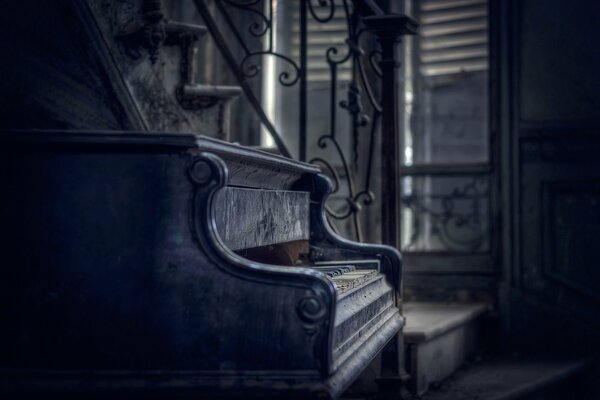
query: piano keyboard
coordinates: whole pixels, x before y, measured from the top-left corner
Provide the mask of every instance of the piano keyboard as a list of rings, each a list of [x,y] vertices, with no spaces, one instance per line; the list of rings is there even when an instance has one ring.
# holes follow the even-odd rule
[[[355,265],[318,265],[310,267],[324,273],[332,280],[339,294],[345,293],[350,290],[361,286],[378,275],[378,269],[357,269]]]

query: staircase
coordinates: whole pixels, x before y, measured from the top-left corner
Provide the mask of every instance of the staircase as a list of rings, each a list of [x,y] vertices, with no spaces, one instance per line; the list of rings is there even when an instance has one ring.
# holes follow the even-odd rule
[[[240,86],[201,83],[198,74],[198,54],[201,41],[206,40],[207,28],[198,23],[197,15],[190,15],[187,19],[195,22],[185,22],[174,20],[167,13],[177,14],[176,2],[132,0],[117,2],[102,0],[90,0],[86,2],[76,2],[84,19],[97,27],[95,41],[103,42],[119,78],[123,81],[127,89],[127,93],[139,114],[146,131],[193,132],[224,140],[230,140],[229,117],[232,101],[242,94]]]
[[[404,332],[406,347],[406,368],[411,377],[407,388],[411,392],[405,394],[405,398],[419,398],[425,400],[529,400],[594,399],[594,394],[586,394],[590,387],[585,378],[593,365],[593,360],[587,357],[541,356],[522,356],[518,354],[509,355],[486,348],[490,338],[485,336],[495,333],[488,326],[492,319],[490,307],[483,303],[408,302],[404,304],[403,312],[407,320]]]
[[[403,310],[407,323],[405,330],[406,358],[407,370],[412,378],[410,383],[411,389],[414,393],[420,396],[427,392],[429,386],[437,383],[447,378],[478,350],[484,315],[488,307],[483,303],[467,304],[454,304],[418,302],[404,304]]]

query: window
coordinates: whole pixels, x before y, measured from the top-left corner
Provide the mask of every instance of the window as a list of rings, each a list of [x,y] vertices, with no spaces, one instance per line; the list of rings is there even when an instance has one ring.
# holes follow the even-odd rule
[[[420,23],[419,35],[408,40],[405,49],[405,99],[402,131],[404,154],[402,174],[402,251],[408,255],[429,255],[439,253],[462,255],[486,255],[491,251],[490,222],[490,139],[488,101],[488,2],[484,0],[414,0],[407,5],[409,14],[414,15]]]

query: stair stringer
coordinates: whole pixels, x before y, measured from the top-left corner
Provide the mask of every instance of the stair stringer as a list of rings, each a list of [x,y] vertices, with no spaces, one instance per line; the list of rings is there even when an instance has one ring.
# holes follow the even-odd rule
[[[88,8],[94,24],[98,25],[103,44],[143,121],[144,129],[152,131],[187,133],[198,133],[211,137],[228,140],[229,102],[240,93],[227,97],[212,98],[210,94],[198,94],[195,102],[186,97],[183,102],[180,94],[183,87],[192,83],[188,79],[195,79],[188,70],[194,56],[188,52],[189,28],[196,28],[196,32],[200,32],[203,27],[199,25],[174,24],[168,20],[166,15],[161,13],[160,21],[155,24],[149,23],[143,9],[150,3],[142,0],[127,0],[116,2],[109,0],[86,0],[82,6]],[[152,31],[150,35],[157,34],[155,48],[140,37],[156,27],[156,32]],[[201,33],[191,40],[198,40]],[[179,28],[182,32],[172,32]]]

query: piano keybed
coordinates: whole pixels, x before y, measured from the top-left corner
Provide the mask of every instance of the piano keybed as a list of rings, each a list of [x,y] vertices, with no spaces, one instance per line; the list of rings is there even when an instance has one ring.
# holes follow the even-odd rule
[[[335,285],[338,299],[334,324],[333,349],[334,365],[338,366],[358,347],[364,338],[383,326],[394,313],[393,300],[393,291],[380,270],[380,261],[371,259],[361,260],[331,261],[318,263],[310,267],[324,273]]]
[[[347,265],[318,265],[311,267],[314,269],[326,274],[334,284],[339,295],[347,292],[352,289],[360,287],[364,285],[378,275],[378,269],[357,269],[356,265],[349,264]]]

